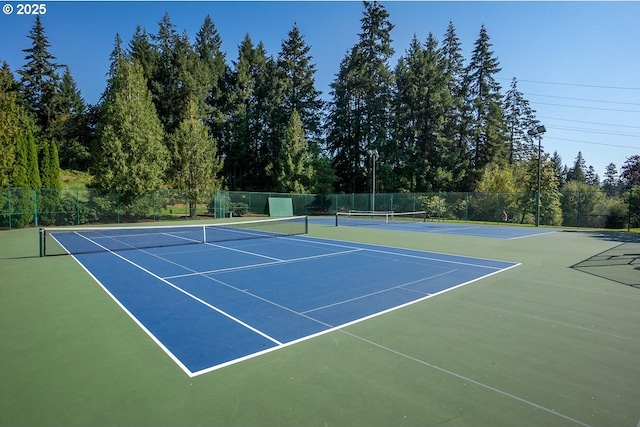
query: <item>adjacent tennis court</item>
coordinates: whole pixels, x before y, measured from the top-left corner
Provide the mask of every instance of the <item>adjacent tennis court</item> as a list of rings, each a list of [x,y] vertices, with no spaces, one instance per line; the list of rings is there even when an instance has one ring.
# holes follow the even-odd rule
[[[515,263],[298,236],[307,232],[306,216],[280,219],[197,226],[75,228],[43,230],[43,255],[51,254],[54,246],[71,254],[115,300],[188,375],[194,376],[307,339],[430,297],[514,267]]]
[[[556,230],[545,228],[518,226],[511,224],[504,224],[500,225],[474,222],[453,222],[429,218],[425,211],[411,212],[381,212],[352,211],[348,212],[338,212],[334,218],[312,218],[314,224],[330,226],[362,227],[366,228],[413,232],[464,236],[481,237],[512,240],[556,232]]]

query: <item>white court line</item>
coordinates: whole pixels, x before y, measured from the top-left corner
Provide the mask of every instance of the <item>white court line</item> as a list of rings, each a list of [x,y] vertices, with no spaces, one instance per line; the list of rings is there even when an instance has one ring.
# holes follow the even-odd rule
[[[282,237],[282,239],[295,241],[295,242],[339,247],[355,249],[355,247],[348,244],[361,245],[360,249],[364,251],[387,253],[392,255],[410,257],[446,263],[452,263],[462,265],[484,268],[499,269],[503,267],[491,267],[470,262],[465,262],[449,260],[439,258],[419,256],[390,251],[387,249],[392,249],[400,251],[408,251],[422,253],[427,253],[449,257],[464,259],[497,262],[508,264],[514,264],[514,262],[473,256],[458,255],[438,252],[420,249],[393,247],[368,243],[347,242],[338,240],[326,239],[314,237],[313,240],[303,240],[308,238]],[[387,250],[377,249],[371,249],[363,246],[384,248]]]
[[[533,237],[550,234],[557,233],[557,231],[553,230],[555,231],[550,231],[541,233],[529,234],[529,235],[514,237],[506,239],[508,240],[513,240],[526,238]]]
[[[302,314],[312,313],[313,312],[322,310],[327,308],[362,299],[375,295],[381,294],[392,290],[401,288],[415,284],[423,281],[428,280],[450,274],[458,270],[451,270],[446,272],[426,277],[416,280],[399,285],[384,289],[374,292],[349,299],[326,305],[302,312]],[[424,295],[425,293],[419,292]],[[431,295],[430,293],[425,295]]]
[[[546,407],[526,399],[507,392],[479,381],[447,369],[438,366],[413,356],[408,355],[399,351],[375,342],[344,330],[340,330],[345,334],[374,346],[386,351],[436,370],[462,380],[499,394],[527,405],[567,420],[583,427],[592,427],[591,425],[561,413],[551,408]]]
[[[192,273],[190,273],[172,276],[166,276],[165,279],[171,279],[210,274],[231,272],[232,271],[239,271],[276,265],[307,261],[310,260],[336,256],[363,251],[360,248],[351,250],[311,256],[288,259],[278,259],[277,261],[241,266],[224,268],[220,269],[204,271],[196,271],[175,263],[176,265],[192,271]],[[157,256],[161,259],[165,259],[164,258]],[[245,252],[249,254],[252,252]]]
[[[268,259],[276,261],[284,261],[281,259],[264,255],[251,252],[238,249],[224,246],[212,243],[206,242],[205,241],[205,245],[227,250],[237,252],[254,256]]]

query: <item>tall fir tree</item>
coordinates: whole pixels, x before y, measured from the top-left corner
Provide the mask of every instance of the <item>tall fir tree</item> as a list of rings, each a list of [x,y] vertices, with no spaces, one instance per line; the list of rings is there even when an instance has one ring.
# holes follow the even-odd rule
[[[49,51],[50,46],[40,15],[36,15],[36,21],[28,36],[31,41],[31,47],[24,49],[26,64],[17,73],[21,76],[21,84],[25,103],[35,115],[37,124],[45,137],[50,136],[50,126],[57,114],[57,101],[56,97],[60,82],[57,72],[61,65],[55,62],[56,58]]]
[[[184,44],[177,32],[176,26],[171,22],[170,13],[166,12],[158,23],[158,33],[151,36],[157,55],[157,59],[149,85],[158,116],[166,134],[172,133],[182,119],[181,115],[185,106],[179,99],[179,79],[178,56],[183,53]]]
[[[470,190],[470,175],[469,171],[471,163],[469,138],[471,118],[471,110],[465,101],[468,88],[468,82],[465,76],[464,58],[461,52],[462,47],[453,24],[450,20],[440,49],[442,56],[442,66],[451,99],[451,105],[444,121],[441,140],[445,141],[447,154],[446,159],[451,176],[451,182],[438,190],[450,191]]]
[[[528,131],[536,127],[539,123],[535,115],[535,111],[530,106],[529,101],[525,99],[523,94],[517,89],[517,79],[513,78],[509,89],[504,97],[503,108],[508,140],[508,162],[512,164],[519,161],[528,159],[533,156],[537,156],[536,142],[533,136],[529,135]]]
[[[224,79],[227,72],[227,67],[225,55],[222,50],[222,40],[211,17],[207,15],[202,25],[196,35],[195,42],[193,48],[197,58],[198,66],[196,71],[198,98],[198,107],[205,119],[215,126],[222,124],[224,120]]]
[[[255,56],[255,48],[249,35],[247,33],[238,48],[238,59],[233,64],[235,69],[228,75],[229,95],[228,107],[229,127],[228,138],[223,138],[223,153],[225,157],[224,170],[228,180],[228,185],[231,190],[247,189],[251,184],[251,175],[257,167],[258,149],[257,142],[252,134],[253,128],[250,117],[256,99],[254,95],[256,86],[252,70],[257,66]]]
[[[254,45],[249,35],[246,35],[238,49],[238,59],[234,63],[234,69],[229,76],[228,84],[230,88],[228,101],[229,137],[224,139],[223,151],[225,158],[225,174],[228,178],[229,188],[233,190],[266,190],[274,184],[275,173],[273,153],[277,153],[273,146],[276,141],[274,137],[274,112],[280,103],[282,92],[278,93],[279,80],[275,74],[275,64],[272,58],[268,58],[263,44]]]
[[[313,58],[310,54],[311,48],[305,41],[298,27],[295,23],[293,27],[289,32],[288,37],[282,43],[280,52],[277,61],[279,74],[283,82],[284,91],[283,110],[284,116],[291,117],[294,109],[301,119],[307,140],[319,144],[321,135],[323,101],[321,99],[321,92],[316,89],[315,82],[316,65],[312,63]]]
[[[555,150],[551,158],[552,166],[558,182],[560,189],[566,181],[566,166],[563,165],[562,157]]]
[[[618,171],[614,163],[610,163],[606,168],[606,171],[604,175],[604,179],[602,183],[602,188],[605,193],[610,197],[617,195],[621,189],[621,183],[619,177]]]
[[[567,182],[570,181],[574,181],[584,183],[586,183],[586,177],[587,169],[585,160],[580,150],[576,158],[573,167],[569,169],[566,178]]]
[[[394,52],[391,43],[391,33],[393,26],[389,20],[389,14],[381,4],[374,2],[365,2],[358,42],[343,60],[336,78],[331,85],[333,98],[329,107],[327,142],[328,149],[334,156],[334,165],[338,179],[339,191],[354,192],[371,191],[373,182],[369,177],[371,165],[368,151],[377,150],[382,158],[386,159],[394,150],[389,142],[392,80],[392,73],[388,63]],[[383,183],[389,182],[392,178],[388,165],[382,162],[379,174]]]
[[[131,39],[128,44],[127,54],[139,62],[143,69],[143,75],[150,89],[152,81],[158,61],[158,52],[150,41],[150,37],[146,30],[139,26],[138,25]]]
[[[443,71],[442,57],[434,37],[430,34],[424,46],[414,36],[406,56],[400,59],[395,73],[396,89],[395,118],[396,151],[390,157],[399,159],[398,163],[405,170],[409,172],[407,189],[411,191],[432,191],[441,189],[450,174],[448,167],[443,161],[447,156],[447,148],[444,144],[445,140],[441,137],[446,116],[451,106],[451,98],[448,90],[446,76]]]
[[[585,182],[590,185],[595,186],[600,186],[600,179],[593,166],[591,164],[587,169],[585,175]]]
[[[471,58],[466,71],[466,76],[468,83],[467,101],[473,114],[470,129],[471,157],[473,173],[477,176],[485,166],[491,163],[507,162],[507,149],[503,117],[501,88],[495,77],[500,70],[498,59],[494,55],[487,30],[483,24],[478,38],[475,43]]]
[[[116,33],[114,40],[114,47],[112,51],[109,56],[110,64],[109,70],[107,73],[107,78],[112,78],[116,74],[117,70],[118,61],[123,58],[127,55],[125,51],[122,46],[123,42],[121,37],[119,33]]]
[[[141,65],[126,58],[122,58],[117,61],[115,73],[108,83],[109,91],[104,98],[101,116],[97,132],[95,154],[92,170],[96,187],[105,192],[117,193],[122,203],[130,203],[143,194],[161,187],[167,165],[167,152],[163,142],[163,131],[145,81]]]
[[[62,166],[67,169],[88,170],[90,159],[90,152],[91,128],[86,104],[68,67],[64,66],[65,70],[61,80],[58,96],[58,105],[59,113],[53,122],[51,128],[51,135],[59,145],[59,150]]]
[[[628,189],[634,186],[640,185],[640,155],[634,155],[627,158],[625,162],[621,168],[621,173],[620,175],[622,180]]]

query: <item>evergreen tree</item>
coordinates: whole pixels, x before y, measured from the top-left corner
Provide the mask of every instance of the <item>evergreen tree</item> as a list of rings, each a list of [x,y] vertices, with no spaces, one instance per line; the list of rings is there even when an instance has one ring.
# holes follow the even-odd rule
[[[96,187],[105,192],[119,193],[121,202],[127,204],[149,191],[162,187],[164,173],[167,167],[167,154],[163,141],[163,131],[145,82],[141,65],[126,58],[122,58],[117,61],[117,67],[115,73],[108,83],[109,91],[104,98],[101,117],[97,131],[95,157],[92,170]]]
[[[42,148],[40,151],[39,172],[41,187],[47,189],[57,189],[61,187],[60,178],[59,179],[60,172],[59,159],[57,145],[53,139],[42,144]]]
[[[551,159],[553,169],[560,187],[562,187],[566,180],[566,166],[563,166],[562,157],[555,151]]]
[[[107,73],[107,78],[112,78],[115,74],[117,70],[117,65],[119,60],[123,59],[126,55],[126,53],[122,47],[122,39],[119,33],[116,33],[114,43],[114,47],[112,51],[109,56],[110,63],[110,67]]]
[[[495,79],[495,75],[501,70],[498,60],[494,56],[486,29],[483,25],[473,51],[467,70],[468,87],[467,100],[473,113],[473,119],[470,130],[470,138],[472,154],[472,166],[475,173],[479,173],[487,164],[507,161],[507,147],[505,143],[505,128],[503,123],[500,86]]]
[[[621,169],[621,177],[627,187],[629,188],[633,186],[640,185],[640,155],[634,155],[627,158]]]
[[[321,92],[316,89],[314,76],[317,67],[312,63],[313,57],[309,54],[311,47],[307,45],[297,25],[294,24],[293,28],[288,34],[288,38],[283,41],[277,62],[279,75],[283,82],[284,95],[283,114],[289,118],[295,109],[302,122],[306,140],[319,144],[321,136],[321,126],[323,102],[320,98]]]
[[[21,84],[23,92],[23,98],[26,104],[35,115],[37,124],[45,136],[49,136],[49,128],[57,113],[56,102],[56,95],[59,85],[59,77],[56,71],[62,66],[54,62],[56,58],[49,52],[50,44],[45,34],[40,15],[36,15],[36,21],[28,36],[32,43],[31,47],[23,50],[27,55],[25,56],[26,64],[18,73],[21,77]]]
[[[159,22],[158,33],[151,36],[157,55],[157,59],[149,85],[158,116],[166,134],[172,133],[182,119],[181,115],[186,109],[186,105],[179,98],[179,76],[178,57],[184,53],[184,42],[178,34],[175,26],[171,21],[167,11]]]
[[[211,196],[212,190],[220,187],[216,177],[222,167],[222,162],[218,157],[216,143],[209,137],[207,127],[201,122],[195,101],[190,101],[189,110],[185,114],[186,118],[181,122],[175,133],[170,136],[170,144],[173,150],[173,156],[172,181],[177,188],[186,190],[191,216],[195,215],[197,203],[203,201],[206,196]]]
[[[542,153],[540,165],[540,181],[541,185],[540,202],[540,224],[547,225],[560,225],[562,221],[562,213],[560,197],[560,184],[557,179],[554,162],[550,158],[548,154]],[[524,199],[523,206],[523,212],[535,213],[535,208],[537,187],[538,163],[537,156],[533,156],[526,161],[526,171],[524,176],[519,181],[519,191],[523,192]]]
[[[18,147],[18,140],[21,136],[23,132],[21,122],[25,114],[19,98],[18,86],[7,63],[3,62],[0,71],[0,141],[3,141],[0,145],[0,187],[8,187],[15,184],[13,181],[14,168]]]
[[[602,188],[606,195],[610,197],[617,195],[621,189],[621,181],[620,181],[617,169],[614,163],[610,163],[607,167],[602,184]]]
[[[279,80],[275,75],[275,62],[267,56],[262,42],[255,47],[247,34],[239,47],[238,59],[234,64],[235,68],[229,79],[230,90],[228,102],[229,108],[229,137],[224,140],[223,150],[225,157],[225,175],[229,178],[229,189],[259,190],[268,189],[273,185],[275,177],[274,153],[276,153],[274,133],[274,110],[281,102],[282,95],[278,93]]]
[[[391,46],[390,33],[394,26],[389,22],[389,14],[383,6],[377,3],[365,2],[359,40],[342,62],[336,79],[332,84],[332,99],[328,119],[327,145],[334,158],[334,165],[338,179],[339,190],[349,192],[371,191],[372,181],[368,179],[370,159],[367,152],[374,149],[378,151],[382,159],[386,159],[394,150],[389,144],[390,124],[390,109],[392,74],[389,67],[389,61],[394,52]],[[392,179],[386,164],[382,162],[379,174],[383,183]]]
[[[329,113],[327,119],[327,148],[332,159],[332,166],[336,173],[336,190],[350,193],[361,192],[366,189],[366,170],[364,164],[365,151],[363,141],[363,131],[361,123],[361,111],[363,104],[362,93],[351,87],[350,80],[354,78],[350,71],[351,55],[347,55],[341,62],[337,77],[331,84],[331,92],[332,100],[329,106]]]
[[[48,174],[49,180],[49,188],[61,189],[60,174],[60,168],[59,153],[56,142],[52,139],[49,143],[49,159],[50,169]]]
[[[139,26],[138,25],[128,45],[128,55],[140,63],[143,69],[143,75],[150,89],[151,89],[152,80],[155,72],[158,60],[158,54],[151,42],[147,31]],[[112,61],[122,56],[123,55],[116,55],[116,58],[112,58]]]
[[[287,127],[288,119],[286,112],[283,108],[285,94],[283,81],[278,72],[277,63],[273,57],[268,57],[262,41],[256,50],[259,67],[255,69],[254,80],[256,82],[255,93],[256,100],[253,117],[257,125],[254,132],[257,137],[259,158],[258,156],[257,172],[264,171],[265,175],[253,188],[263,191],[273,188],[276,184],[278,171],[281,167],[278,163],[279,155]]]
[[[567,181],[575,181],[579,182],[586,183],[586,164],[581,152],[579,152],[575,160],[574,166],[568,170],[567,175]]]
[[[314,180],[313,158],[309,149],[309,145],[306,139],[302,121],[296,109],[294,109],[285,133],[283,145],[279,154],[280,156],[279,162],[278,191],[284,192],[303,193],[307,192]]]
[[[88,170],[90,155],[89,149],[91,136],[91,130],[88,120],[87,107],[74,80],[68,67],[65,67],[65,71],[62,77],[59,91],[57,98],[59,113],[51,125],[51,135],[58,142],[62,165],[67,169]]]
[[[529,102],[517,88],[517,79],[513,78],[510,88],[505,95],[503,105],[505,125],[506,125],[508,141],[508,162],[513,163],[521,160],[525,160],[537,155],[536,142],[532,136],[528,134],[528,131],[536,127],[539,123],[535,116],[535,111],[530,107]]]
[[[224,120],[224,106],[222,105],[224,97],[223,91],[225,90],[223,79],[228,71],[225,56],[222,50],[222,40],[211,18],[207,15],[200,29],[197,33],[193,48],[197,57],[198,65],[197,71],[198,89],[198,98],[199,108],[206,119],[215,124],[220,125]]]
[[[199,80],[204,78],[205,72],[200,66],[197,55],[191,45],[187,31],[179,35],[167,12],[159,23],[158,33],[152,36],[154,50],[149,53],[142,33],[137,40],[139,51],[137,55],[145,59],[145,75],[149,75],[148,82],[159,118],[167,135],[173,133],[185,117],[191,100],[196,100],[199,109],[205,113],[205,101],[207,94],[207,89],[201,87]]]
[[[8,180],[11,186],[28,188],[30,187],[29,170],[29,150],[26,135],[19,135],[16,142],[14,161],[11,170],[11,175]]]
[[[430,34],[424,48],[415,36],[405,58],[401,58],[395,72],[396,89],[395,116],[395,139],[398,146],[391,158],[398,157],[397,164],[404,166],[405,174],[409,172],[408,181],[410,191],[434,191],[446,187],[451,179],[450,171],[446,163],[447,155],[444,139],[439,137],[442,133],[442,128],[452,104],[446,77],[442,69],[442,62],[435,38]]]
[[[34,135],[29,131],[19,137],[17,147],[16,160],[14,166],[14,173],[12,181],[14,186],[36,189],[41,187],[40,172],[38,158],[38,151]]]
[[[41,183],[41,188],[49,188],[50,182],[50,173],[52,168],[50,163],[51,159],[50,152],[50,145],[47,143],[43,143],[40,151],[39,160],[39,175]]]
[[[586,174],[585,175],[585,182],[590,185],[599,186],[600,184],[600,180],[598,175],[595,171],[594,166],[590,165],[587,170]]]
[[[466,103],[468,88],[468,82],[465,76],[464,58],[461,53],[462,48],[456,33],[453,23],[449,22],[440,50],[442,57],[442,68],[446,79],[451,101],[444,123],[440,140],[446,144],[447,155],[445,159],[447,165],[446,169],[450,171],[452,179],[449,185],[444,186],[439,190],[470,190],[470,185],[469,181],[470,177],[469,171],[470,165],[469,139],[471,118],[470,109]]]

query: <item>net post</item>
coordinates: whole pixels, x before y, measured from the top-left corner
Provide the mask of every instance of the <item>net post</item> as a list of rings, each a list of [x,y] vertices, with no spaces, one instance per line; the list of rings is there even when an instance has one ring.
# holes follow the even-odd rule
[[[203,232],[203,243],[207,243],[206,232],[206,225],[204,225],[202,226]]]
[[[335,217],[335,225],[337,228],[338,224],[338,212],[336,212]]]
[[[305,215],[304,219],[305,223],[305,230],[304,234],[308,234],[308,215]]]
[[[39,256],[44,258],[45,254],[45,232],[43,228],[39,228]]]

